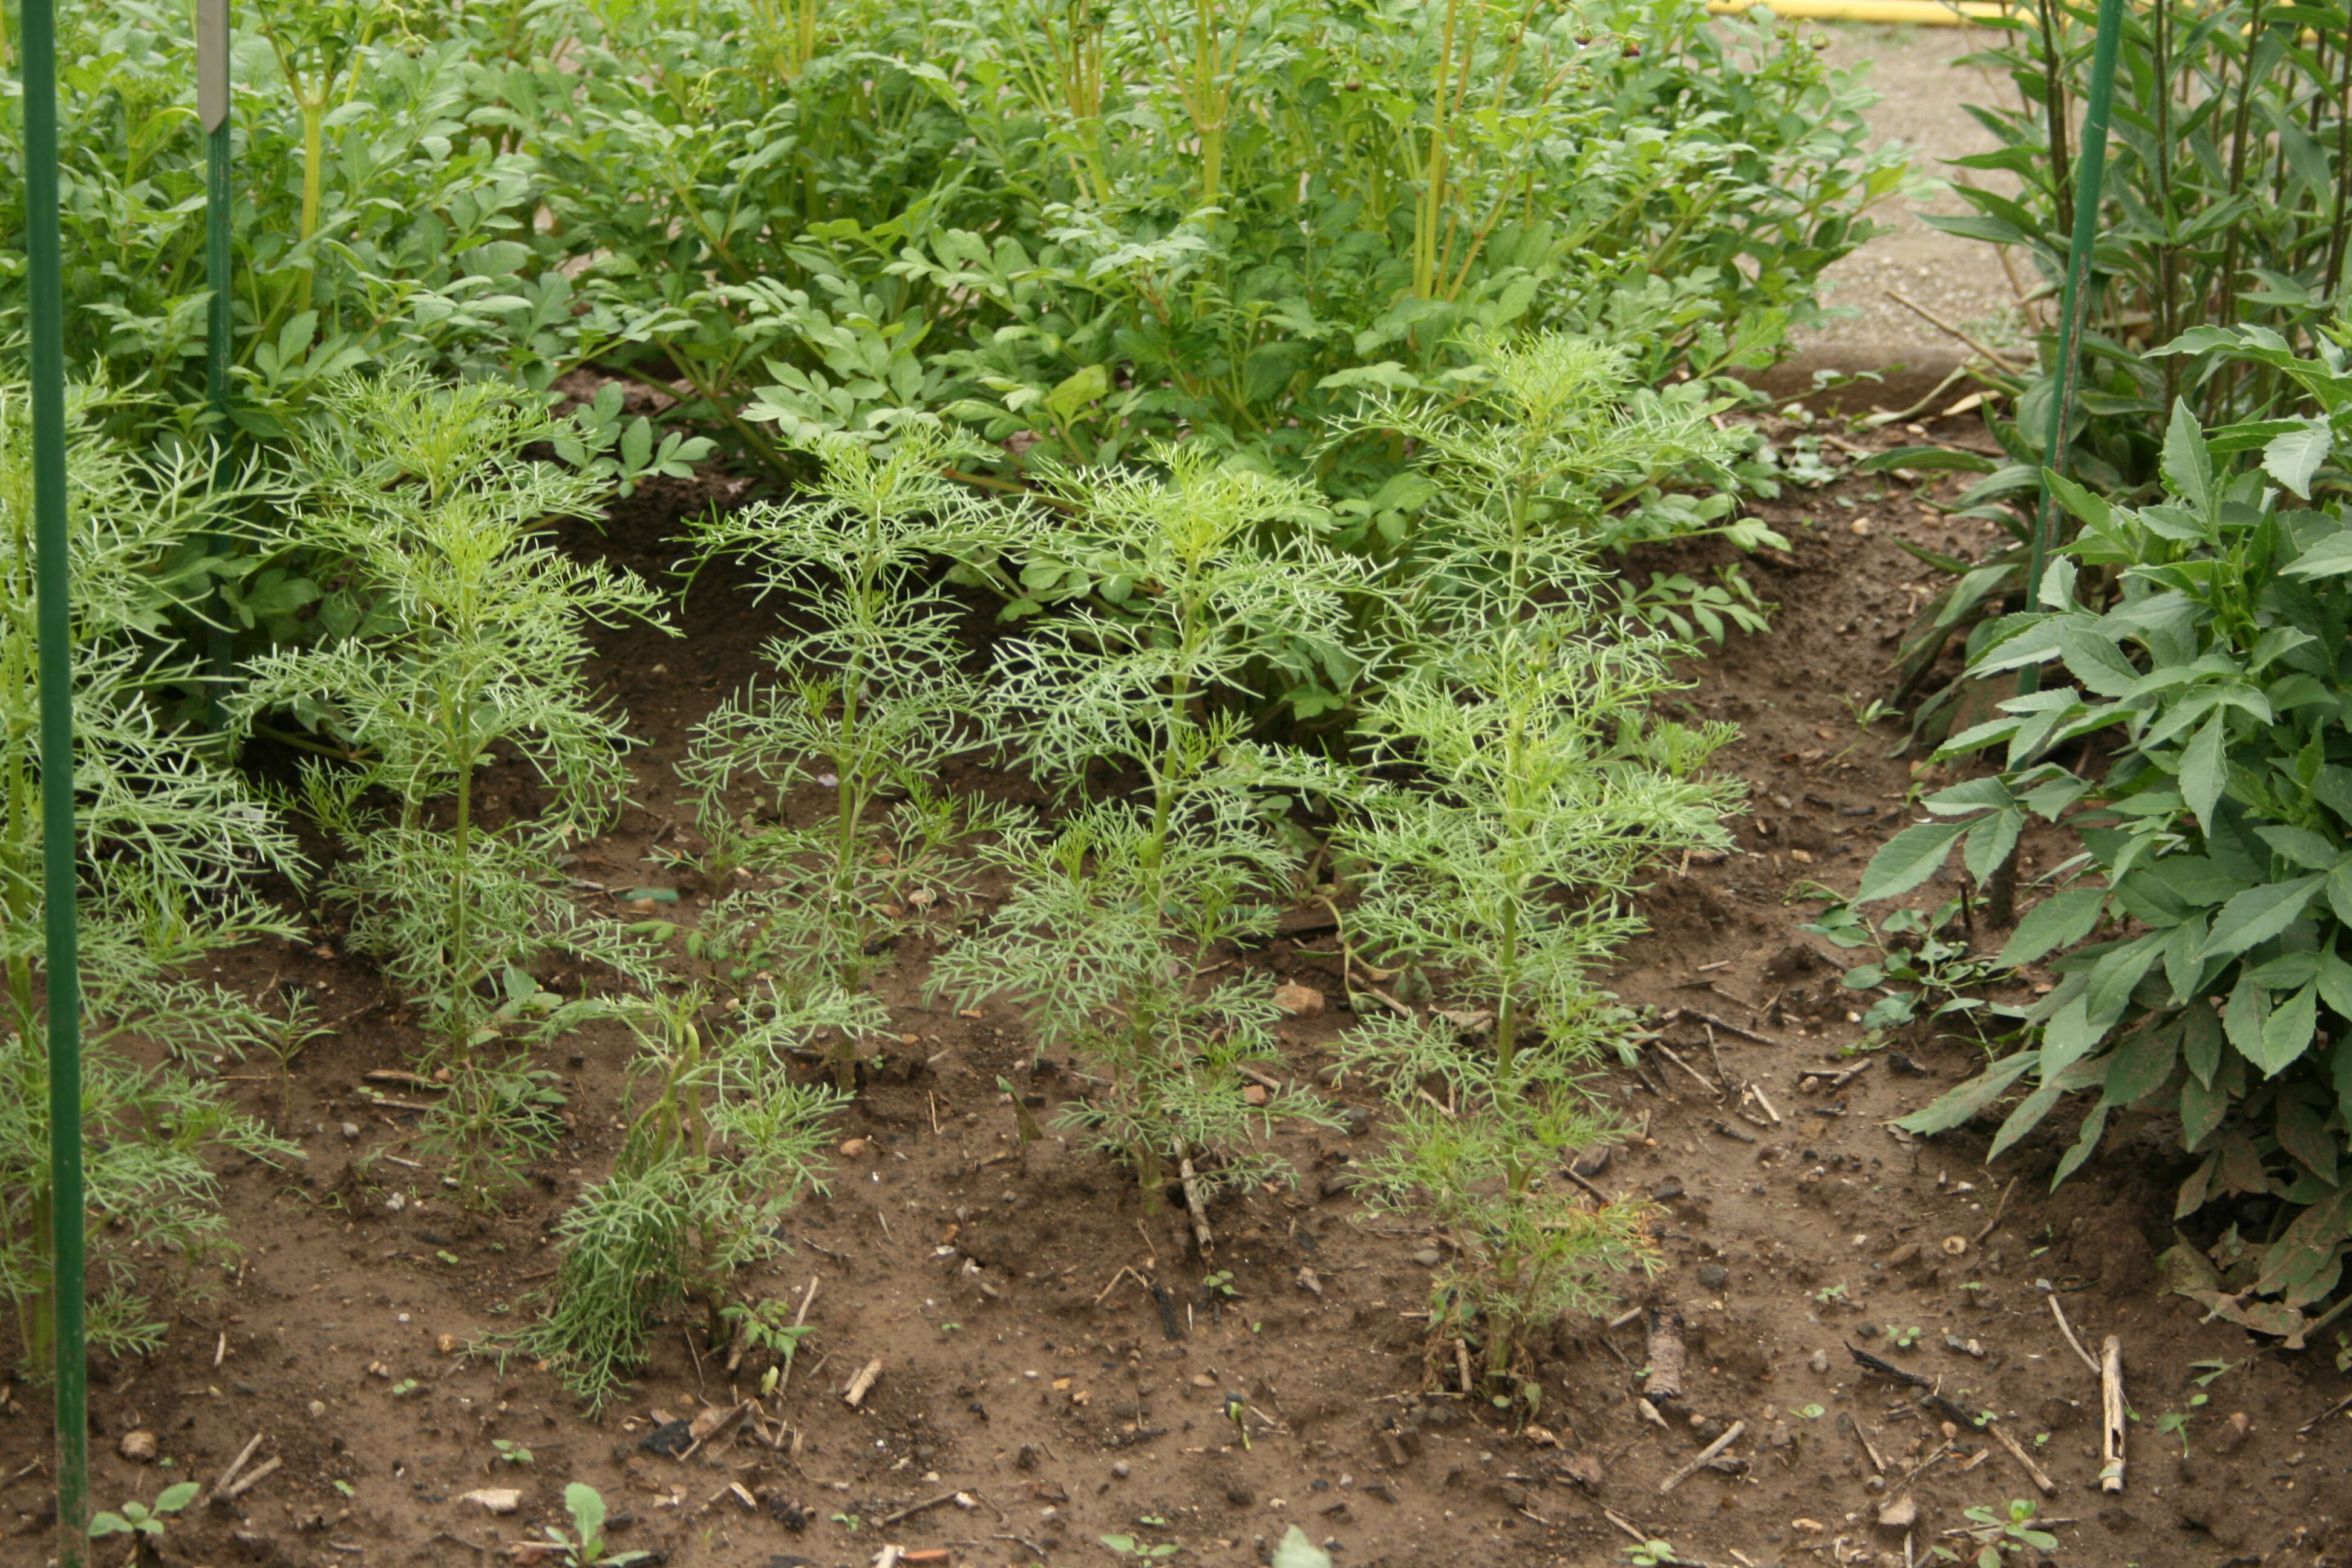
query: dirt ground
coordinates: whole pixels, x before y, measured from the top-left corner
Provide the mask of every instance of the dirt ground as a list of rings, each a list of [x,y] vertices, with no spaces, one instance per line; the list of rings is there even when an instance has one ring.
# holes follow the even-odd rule
[[[331,923],[227,976],[247,985],[310,985],[338,1031],[299,1062],[290,1116],[308,1162],[225,1173],[242,1266],[184,1314],[153,1361],[97,1365],[92,1410],[100,1507],[215,1474],[258,1434],[259,1482],[176,1523],[159,1559],[215,1568],[490,1563],[562,1516],[564,1483],[593,1482],[616,1510],[614,1542],[682,1568],[866,1568],[897,1549],[975,1568],[1120,1562],[1104,1535],[1181,1546],[1176,1563],[1261,1563],[1290,1525],[1360,1568],[1606,1564],[1654,1534],[1690,1563],[1885,1567],[1974,1557],[1965,1510],[2037,1497],[2024,1465],[1936,1402],[1992,1413],[2054,1485],[2039,1505],[2061,1546],[2007,1561],[2148,1568],[2323,1568],[2352,1563],[2345,1417],[2309,1424],[2346,1392],[2330,1345],[2291,1354],[2159,1292],[2178,1162],[2158,1127],[2124,1136],[2053,1194],[2051,1137],[1983,1168],[1983,1129],[1918,1142],[1887,1123],[1975,1069],[1981,1045],[1907,1037],[1864,1054],[1841,951],[1802,931],[1812,885],[1850,893],[1874,848],[1906,821],[1914,763],[1884,756],[1900,731],[1857,721],[1929,576],[1896,541],[1969,551],[1989,538],[1895,479],[1849,479],[1758,506],[1794,543],[1747,564],[1779,611],[1772,628],[1691,663],[1690,710],[1741,726],[1725,762],[1751,789],[1737,855],[1664,868],[1643,900],[1651,926],[1607,980],[1629,1003],[1682,1011],[1643,1070],[1606,1078],[1630,1130],[1591,1179],[1654,1203],[1659,1271],[1624,1285],[1625,1321],[1563,1322],[1541,1363],[1539,1426],[1463,1399],[1450,1353],[1426,1342],[1427,1283],[1455,1239],[1360,1210],[1347,1165],[1381,1133],[1377,1106],[1322,1075],[1351,1018],[1328,936],[1307,926],[1241,962],[1269,986],[1295,981],[1328,1002],[1288,1027],[1286,1076],[1358,1110],[1347,1130],[1280,1138],[1302,1181],[1216,1207],[1210,1258],[1143,1222],[1129,1177],[1053,1138],[1018,1157],[1002,1075],[1046,1114],[1077,1087],[1065,1071],[1027,1072],[1028,1043],[1012,1013],[921,1002],[929,941],[903,942],[881,986],[899,1045],[841,1122],[833,1191],[792,1216],[789,1254],[751,1280],[814,1329],[787,1386],[681,1458],[680,1427],[758,1392],[686,1322],[667,1325],[633,1394],[590,1421],[543,1369],[461,1352],[526,1321],[557,1262],[551,1227],[620,1142],[625,1041],[593,1029],[545,1054],[569,1098],[570,1138],[504,1214],[462,1212],[415,1142],[417,1118],[362,1076],[408,1063],[418,1035]],[[663,858],[691,840],[670,768],[695,721],[751,673],[775,617],[722,574],[705,573],[678,614],[687,639],[624,631],[604,638],[600,678],[644,738],[630,811],[573,866],[583,900],[664,886],[690,923],[710,892]],[[16,1385],[0,1409],[0,1565],[48,1559],[48,1403],[38,1387]],[[659,483],[578,542],[651,576],[669,569],[681,515],[727,498],[725,484]],[[2061,1338],[2053,1300],[2086,1344],[2121,1341],[2133,1416],[2124,1490],[2101,1493],[2097,1382]],[[1681,1397],[1641,1400],[1654,1324],[1676,1317],[1688,1348]],[[242,1103],[274,1116],[275,1089],[257,1068],[229,1069]],[[1963,419],[1887,436],[1983,439]],[[1725,1460],[1666,1486],[1737,1424]],[[1927,1382],[1922,1391],[1861,1366],[1857,1350]],[[1941,266],[1929,236],[1885,267]],[[1954,36],[1923,32],[1900,46],[1931,61]],[[513,1488],[514,1511],[494,1515],[467,1493]],[[133,1463],[117,1445],[152,1433],[160,1458]],[[1221,1413],[1228,1393],[1247,1405],[1248,1444]],[[878,1359],[870,1394],[852,1409],[843,1390]],[[1633,567],[1717,563],[1697,547]],[[1924,124],[1951,95],[1908,98]]]

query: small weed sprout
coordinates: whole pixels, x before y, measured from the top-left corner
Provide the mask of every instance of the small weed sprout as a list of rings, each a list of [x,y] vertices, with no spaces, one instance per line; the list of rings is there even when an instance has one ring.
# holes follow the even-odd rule
[[[258,1044],[278,1066],[278,1118],[280,1130],[291,1130],[292,1068],[295,1058],[311,1043],[334,1032],[319,1022],[307,988],[289,984],[283,991],[285,1017],[270,1021],[262,1031]]]
[[[690,991],[679,996],[647,1000],[629,1016],[642,1050],[638,1071],[652,1097],[636,1110],[611,1175],[587,1190],[558,1226],[565,1248],[545,1318],[516,1337],[516,1346],[550,1363],[591,1409],[601,1409],[642,1360],[654,1317],[685,1301],[699,1301],[714,1341],[732,1333],[724,1315],[735,1270],[781,1249],[775,1225],[804,1188],[822,1188],[824,1129],[842,1098],[833,1089],[793,1083],[785,1053],[829,1031],[872,1029],[878,1023],[878,1003],[838,992],[748,1019],[728,1033],[705,1037],[702,995]]]
[[[541,989],[527,968],[544,951],[562,950],[642,980],[652,974],[647,949],[562,896],[551,854],[574,833],[607,821],[622,796],[626,734],[600,709],[584,679],[588,626],[656,616],[656,594],[627,573],[571,560],[541,535],[549,518],[589,514],[597,486],[521,454],[555,433],[552,420],[510,390],[479,383],[447,391],[402,375],[336,385],[293,441],[305,491],[297,531],[307,544],[343,557],[370,596],[359,620],[310,647],[284,647],[255,660],[231,713],[247,724],[279,707],[341,741],[361,761],[345,772],[310,765],[304,794],[346,849],[326,891],[352,910],[352,940],[415,997],[457,1073],[435,1129],[457,1155],[463,1184],[478,1194],[509,1181],[512,1158],[545,1142],[544,1090],[492,1047],[522,1025],[551,1034],[597,1009]],[[541,820],[491,826],[477,777],[505,752],[528,765],[549,797]],[[391,821],[378,821],[362,801],[373,789],[395,803]]]
[[[535,1458],[531,1450],[519,1442],[510,1439],[494,1438],[492,1444],[496,1456],[496,1462],[512,1467],[523,1467],[532,1465]]]
[[[133,1500],[125,1502],[120,1511],[101,1510],[91,1518],[88,1533],[94,1539],[119,1534],[132,1536],[134,1562],[145,1544],[161,1541],[167,1533],[167,1519],[187,1508],[202,1489],[195,1481],[181,1481],[163,1489],[151,1506]]]
[[[604,1535],[608,1509],[599,1490],[584,1483],[573,1482],[566,1485],[563,1495],[565,1510],[573,1526],[570,1534],[554,1526],[544,1527],[549,1541],[562,1552],[564,1568],[627,1568],[631,1564],[650,1561],[651,1554],[642,1551],[613,1552]]]
[[[2031,1500],[2011,1500],[2002,1511],[1983,1504],[1966,1509],[1966,1534],[1979,1544],[1973,1568],[2001,1568],[2005,1560],[2012,1554],[2055,1552],[2060,1544],[2054,1534],[2034,1528],[2037,1509]]]

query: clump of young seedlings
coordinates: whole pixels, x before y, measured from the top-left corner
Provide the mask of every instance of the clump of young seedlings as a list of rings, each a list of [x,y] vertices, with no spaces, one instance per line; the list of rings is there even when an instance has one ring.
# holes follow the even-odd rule
[[[969,837],[998,831],[1011,819],[1000,807],[955,797],[938,782],[946,764],[990,742],[997,707],[984,683],[963,672],[957,627],[964,611],[945,587],[941,571],[984,574],[1035,525],[1030,513],[941,477],[971,452],[965,439],[927,426],[912,426],[885,453],[845,438],[821,447],[821,477],[794,499],[709,519],[696,531],[702,554],[738,553],[758,565],[762,593],[784,595],[814,624],[772,641],[766,655],[780,674],[726,701],[700,729],[682,773],[693,794],[709,876],[764,881],[719,900],[694,940],[699,955],[801,984],[817,977],[855,993],[869,984],[896,929],[961,891],[968,866],[953,852]],[[831,816],[796,824],[790,820],[794,792],[813,784],[831,794]],[[854,1058],[845,1053],[834,1063],[841,1088],[854,1088]]]
[[[711,1342],[723,1344],[747,1309],[732,1291],[735,1272],[782,1249],[777,1223],[805,1189],[823,1191],[824,1126],[846,1097],[827,1086],[797,1084],[791,1076],[787,1053],[835,1036],[856,1037],[887,1022],[877,1001],[835,989],[797,1003],[740,1011],[719,1030],[705,1027],[707,995],[696,991],[645,1001],[628,1017],[642,1049],[636,1066],[639,1098],[613,1173],[586,1190],[558,1227],[565,1248],[545,1318],[518,1337],[516,1347],[548,1362],[591,1409],[600,1409],[644,1359],[651,1326],[662,1314],[691,1301],[701,1306]]]
[[[113,1354],[151,1352],[165,1333],[139,1295],[141,1268],[174,1253],[184,1261],[183,1285],[197,1283],[196,1264],[233,1255],[206,1156],[231,1149],[258,1156],[294,1152],[183,1074],[181,1060],[215,1064],[265,1038],[268,1021],[247,1000],[184,973],[198,961],[259,935],[292,936],[292,928],[244,888],[256,870],[295,871],[296,851],[268,809],[209,753],[160,722],[170,691],[188,686],[194,672],[161,651],[157,635],[206,590],[205,535],[236,530],[231,510],[252,491],[220,485],[195,457],[134,461],[96,431],[79,393],[68,405],[69,631],[75,706],[83,1032],[90,1342]],[[32,466],[26,403],[15,388],[0,385],[0,1291],[16,1311],[29,1367],[49,1365],[53,1269],[47,1047]],[[131,1039],[168,1053],[162,1066],[138,1067],[121,1049]]]
[[[1101,1087],[1073,1106],[1069,1123],[1134,1172],[1147,1215],[1160,1215],[1173,1177],[1198,1163],[1195,1195],[1284,1173],[1280,1158],[1251,1143],[1278,1118],[1327,1118],[1319,1100],[1286,1089],[1250,1106],[1241,1068],[1276,1055],[1276,1009],[1260,988],[1236,978],[1209,982],[1234,941],[1265,936],[1293,862],[1273,823],[1274,800],[1341,790],[1347,778],[1325,762],[1249,744],[1239,709],[1226,706],[1244,668],[1269,647],[1317,650],[1342,646],[1343,594],[1363,581],[1354,564],[1319,548],[1300,522],[1315,512],[1306,491],[1181,450],[1162,454],[1167,477],[1085,472],[1061,478],[1055,491],[1073,517],[1054,547],[1105,582],[1106,606],[1054,622],[1002,655],[997,683],[1019,719],[1009,732],[1039,777],[1081,783],[1095,765],[1138,784],[1133,795],[1080,805],[1055,833],[1011,834],[989,852],[1015,886],[984,932],[947,948],[933,963],[934,986],[969,999],[1006,994],[1027,1011],[1039,1056],[1070,1051]]]
[[[460,1184],[478,1195],[510,1180],[510,1163],[547,1142],[546,1096],[509,1047],[526,1025],[542,1037],[576,1023],[601,1004],[545,990],[529,969],[546,952],[565,952],[642,982],[656,973],[648,947],[565,898],[553,856],[575,835],[608,821],[622,799],[626,734],[590,690],[583,676],[589,626],[657,616],[656,592],[627,573],[567,557],[542,535],[549,520],[593,514],[598,486],[522,454],[557,433],[551,417],[512,390],[483,383],[440,389],[412,374],[338,384],[292,439],[300,494],[292,531],[301,544],[342,560],[364,610],[347,632],[257,658],[229,712],[243,724],[281,708],[344,748],[348,763],[306,764],[301,798],[344,850],[325,891],[351,910],[352,948],[374,955],[414,1000],[455,1076],[431,1129],[458,1158]],[[546,799],[537,817],[486,822],[481,778],[495,766],[500,793],[520,796],[527,769]]]

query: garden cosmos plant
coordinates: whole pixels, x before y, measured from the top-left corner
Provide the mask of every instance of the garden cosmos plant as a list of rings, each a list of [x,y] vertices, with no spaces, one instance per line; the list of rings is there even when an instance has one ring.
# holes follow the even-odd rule
[[[1074,1109],[1079,1124],[1131,1165],[1148,1213],[1160,1214],[1171,1172],[1200,1153],[1216,1156],[1223,1181],[1246,1182],[1284,1169],[1244,1140],[1276,1117],[1328,1117],[1314,1098],[1285,1089],[1256,1110],[1242,1100],[1239,1065],[1273,1054],[1276,1012],[1263,993],[1236,980],[1205,984],[1218,945],[1269,930],[1273,910],[1256,901],[1276,888],[1291,862],[1265,817],[1265,796],[1343,789],[1346,778],[1328,763],[1247,742],[1244,719],[1226,705],[1254,658],[1269,647],[1339,648],[1342,592],[1363,580],[1359,565],[1280,526],[1312,506],[1303,488],[1219,465],[1188,447],[1165,452],[1166,477],[1082,471],[1058,476],[1052,492],[1074,518],[1054,546],[1062,557],[1110,582],[1109,605],[1048,622],[1000,654],[998,682],[1012,742],[1040,773],[1079,789],[1097,763],[1139,780],[1133,797],[1097,800],[1074,808],[1056,832],[1013,834],[987,853],[1014,879],[1014,888],[987,931],[947,947],[933,963],[933,984],[968,998],[1007,993],[1030,1014],[1040,1055],[1066,1048],[1110,1074],[1108,1091]]]
[[[736,1270],[782,1249],[778,1223],[804,1189],[824,1190],[822,1155],[827,1121],[845,1096],[826,1087],[796,1084],[790,1076],[789,1051],[829,1032],[856,1035],[887,1022],[878,1001],[834,990],[803,1005],[740,1013],[714,1031],[706,1014],[707,994],[691,988],[676,996],[647,998],[626,1014],[640,1047],[635,1071],[652,1097],[637,1108],[610,1176],[586,1189],[557,1226],[564,1249],[545,1319],[517,1336],[517,1347],[547,1362],[592,1410],[600,1410],[644,1359],[654,1320],[685,1301],[700,1303],[712,1338],[719,1341]]]
[[[509,1026],[528,1020],[554,1030],[595,1009],[541,989],[525,967],[545,950],[564,950],[639,980],[652,976],[650,951],[542,885],[556,879],[549,856],[572,835],[608,821],[621,799],[625,731],[601,710],[583,679],[588,625],[656,616],[656,594],[627,573],[569,559],[541,535],[548,518],[587,514],[599,493],[594,482],[520,455],[555,426],[512,390],[484,383],[446,391],[405,372],[338,385],[297,435],[297,536],[312,549],[342,554],[371,600],[348,634],[256,658],[228,711],[243,726],[282,706],[351,749],[353,764],[305,763],[303,796],[346,852],[328,881],[329,895],[352,908],[352,945],[384,958],[388,973],[415,998],[457,1076],[436,1122],[469,1168],[465,1184],[478,1191],[503,1182],[504,1142],[526,1132],[533,1092],[492,1049]],[[539,823],[486,826],[477,808],[477,775],[504,751],[530,766],[550,796]],[[362,797],[377,788],[395,802],[393,820],[375,822]]]
[[[163,1252],[195,1263],[232,1253],[207,1153],[232,1148],[255,1157],[297,1154],[184,1075],[177,1059],[240,1056],[270,1025],[247,1000],[181,971],[253,935],[293,936],[293,929],[245,889],[250,874],[299,869],[295,848],[265,805],[159,721],[159,695],[190,674],[156,656],[152,640],[171,610],[207,584],[203,539],[250,489],[215,483],[195,458],[135,461],[93,427],[87,392],[68,401],[69,584],[82,889],[79,900],[85,1026],[83,1117],[92,1134],[84,1158],[89,1249],[100,1289],[89,1309],[91,1344],[112,1354],[154,1350],[165,1331],[132,1289],[137,1263]],[[31,456],[26,400],[0,384],[0,917],[1,1010],[8,1028],[0,1042],[0,1289],[16,1311],[30,1366],[49,1365],[51,1280],[50,1170],[41,900]],[[142,1068],[120,1049],[133,1038],[163,1048],[167,1060]]]
[[[704,556],[728,552],[755,563],[762,594],[786,595],[817,624],[773,640],[765,651],[779,678],[729,700],[699,728],[685,769],[713,882],[760,874],[773,884],[724,898],[698,935],[708,957],[760,954],[761,967],[794,984],[823,974],[827,984],[861,991],[879,964],[887,933],[918,904],[935,908],[963,876],[949,851],[964,836],[995,830],[1003,814],[982,803],[956,801],[938,784],[944,765],[989,743],[1000,712],[986,686],[960,670],[961,607],[937,579],[941,563],[982,574],[1034,525],[1034,514],[942,478],[940,470],[970,455],[969,441],[923,427],[884,452],[841,438],[824,445],[820,477],[799,497],[707,520],[695,534]],[[824,780],[835,796],[832,819],[803,828],[760,827],[741,798],[747,793],[782,816],[794,788]],[[837,1054],[840,1087],[854,1088],[854,1055]]]

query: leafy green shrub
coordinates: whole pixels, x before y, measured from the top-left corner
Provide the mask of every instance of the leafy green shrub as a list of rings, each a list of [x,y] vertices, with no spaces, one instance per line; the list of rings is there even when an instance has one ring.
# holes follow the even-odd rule
[[[2298,346],[2315,342],[2339,300],[2352,217],[2352,102],[2343,94],[2336,11],[2256,0],[2157,0],[2122,14],[2117,87],[2089,300],[2079,411],[2069,433],[2064,470],[2095,490],[2135,502],[2157,499],[2160,449],[2175,400],[2186,397],[2209,428],[2285,412],[2296,389],[2272,368],[2223,355],[2150,353],[2200,328],[2263,324]],[[1897,702],[1923,684],[1955,635],[1981,652],[1987,623],[2020,599],[2050,424],[2056,295],[2072,239],[2076,123],[2087,88],[2095,6],[2063,3],[1985,22],[2000,42],[1964,62],[1998,73],[2015,89],[2014,105],[1970,105],[1970,111],[2000,142],[1996,151],[1953,160],[1960,168],[2014,178],[2015,196],[1960,183],[1956,193],[1978,210],[1924,222],[2004,248],[2004,266],[2021,259],[2044,363],[2029,375],[1994,377],[2013,398],[1987,405],[2001,458],[1915,452],[1887,455],[1881,466],[1920,466],[1922,458],[1985,474],[1960,504],[1969,514],[2000,520],[2014,542],[1978,565],[1936,561],[1958,580],[1927,605],[1905,639]],[[1940,736],[1950,719],[1948,688],[1923,714],[1922,732]]]
[[[2067,882],[2022,919],[2000,958],[2016,965],[2058,952],[2059,984],[2027,1016],[2029,1044],[1906,1121],[1918,1132],[1956,1127],[2030,1083],[1992,1142],[1995,1156],[2039,1126],[2069,1093],[2096,1093],[2056,1175],[2078,1169],[2116,1116],[2173,1115],[2194,1167],[2178,1193],[2177,1218],[2218,1207],[2220,1275],[2194,1295],[2220,1315],[2301,1342],[2315,1307],[2337,1289],[2352,1229],[2352,1174],[2345,1167],[2352,1090],[2352,965],[2337,949],[2352,913],[2352,751],[2345,742],[2352,527],[2341,499],[2301,505],[2327,451],[2352,431],[2352,375],[2338,347],[2303,360],[2267,330],[2249,329],[2197,346],[2285,375],[2320,405],[2326,418],[2260,421],[2204,432],[2184,401],[2176,406],[2164,449],[2164,498],[2133,509],[2058,481],[2081,532],[2054,563],[2037,611],[2003,619],[1971,672],[1982,678],[2049,668],[2070,681],[2002,702],[1999,716],[1952,739],[1944,755],[2005,748],[2006,773],[1954,785],[1926,800],[1937,819],[1906,829],[1879,852],[1864,877],[1864,898],[1893,898],[1927,879],[1958,843],[1979,879],[2012,845],[2030,813],[2067,824],[2085,850],[2060,868]],[[2084,736],[2104,767],[2091,777],[2047,759]],[[2237,471],[2236,455],[2260,448],[2262,468]]]
[[[642,1050],[636,1071],[654,1091],[650,1102],[637,1106],[611,1175],[586,1190],[557,1227],[565,1247],[546,1318],[520,1335],[519,1347],[548,1362],[583,1401],[600,1409],[643,1359],[652,1323],[664,1312],[692,1300],[703,1305],[711,1336],[719,1340],[734,1270],[782,1249],[776,1224],[806,1187],[822,1188],[824,1125],[842,1099],[835,1090],[793,1082],[785,1051],[825,1035],[871,1031],[887,1021],[874,999],[834,991],[805,1004],[752,1010],[728,1032],[707,1036],[701,1017],[705,997],[693,992],[648,1003],[629,1016]]]
[[[316,645],[257,658],[228,710],[245,727],[280,707],[345,749],[343,764],[306,763],[304,796],[344,849],[326,892],[352,911],[352,944],[376,956],[424,1009],[427,1026],[461,1068],[440,1122],[473,1161],[507,1134],[527,1137],[532,1092],[483,1054],[517,1025],[558,1029],[593,1005],[541,989],[527,968],[541,952],[559,949],[640,978],[651,973],[649,950],[564,897],[551,856],[569,837],[606,822],[621,803],[626,735],[593,697],[583,677],[589,625],[656,615],[657,595],[628,574],[568,558],[540,535],[550,518],[586,514],[600,493],[594,482],[521,455],[555,424],[494,383],[439,391],[404,374],[331,388],[292,440],[303,493],[295,532],[304,545],[342,561],[358,587],[351,619]],[[529,768],[548,798],[540,820],[483,821],[477,776],[502,760]],[[368,804],[373,790],[394,803],[387,821]]]

